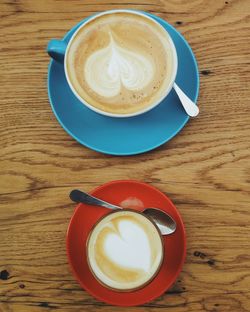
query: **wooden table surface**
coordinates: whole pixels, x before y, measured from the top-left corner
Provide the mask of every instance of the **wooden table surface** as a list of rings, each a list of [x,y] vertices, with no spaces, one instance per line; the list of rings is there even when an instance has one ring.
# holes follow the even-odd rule
[[[249,2],[244,0],[189,0],[131,0],[109,1],[19,0],[0,0],[0,47],[1,111],[0,190],[0,312],[59,311],[144,311],[149,312],[214,311],[250,311],[250,261],[249,152],[250,148],[249,87]],[[49,38],[58,38],[83,18],[96,12],[117,8],[132,8],[148,11],[165,19],[173,25],[186,37],[197,57],[201,80],[199,102],[201,112],[199,117],[191,121],[177,137],[152,152],[132,157],[113,157],[94,152],[75,142],[59,125],[52,112],[48,101],[46,83],[49,58],[46,54],[46,46]],[[182,272],[171,289],[155,301],[137,308],[117,308],[99,302],[80,288],[70,273],[65,250],[65,234],[74,206],[69,200],[68,193],[72,188],[81,188],[88,191],[101,184],[115,179],[137,179],[150,183],[171,197],[182,215],[187,231],[187,258]]]

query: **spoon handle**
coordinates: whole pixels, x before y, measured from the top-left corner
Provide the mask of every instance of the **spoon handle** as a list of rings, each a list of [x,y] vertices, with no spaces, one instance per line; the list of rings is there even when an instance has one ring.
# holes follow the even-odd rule
[[[111,209],[121,209],[121,207],[114,205],[113,205],[95,197],[88,194],[79,190],[72,190],[69,196],[71,200],[77,203],[82,203],[95,206],[100,206]]]
[[[194,117],[198,115],[199,113],[199,109],[197,105],[182,91],[176,83],[174,83],[173,87],[177,94],[186,112],[190,117]]]

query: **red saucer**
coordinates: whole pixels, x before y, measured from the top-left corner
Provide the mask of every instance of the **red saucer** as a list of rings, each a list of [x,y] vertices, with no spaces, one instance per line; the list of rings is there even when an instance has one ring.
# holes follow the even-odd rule
[[[86,256],[86,241],[90,230],[100,217],[110,212],[109,209],[81,204],[77,206],[72,217],[68,228],[66,240],[67,254],[71,268],[77,280],[83,288],[96,298],[109,304],[120,306],[131,306],[140,305],[150,301],[162,295],[174,282],[180,272],[185,259],[186,249],[186,239],[184,226],[180,215],[176,208],[168,197],[155,188],[147,184],[131,180],[122,180],[120,181],[113,181],[105,184],[95,189],[91,194],[99,198],[114,204],[118,205],[130,198],[136,198],[143,203],[144,207],[154,207],[159,208],[171,215],[177,223],[177,227],[176,232],[168,236],[164,236],[165,252],[162,266],[156,277],[147,285],[143,288],[132,292],[119,292],[111,290],[101,285],[94,277],[88,267]],[[145,208],[141,207],[135,209],[140,211]],[[132,202],[138,202],[132,199]]]

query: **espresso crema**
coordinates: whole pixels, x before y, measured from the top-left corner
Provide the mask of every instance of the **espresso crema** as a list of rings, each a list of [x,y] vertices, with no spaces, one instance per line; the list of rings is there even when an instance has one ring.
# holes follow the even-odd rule
[[[129,290],[141,287],[150,281],[154,277],[161,265],[163,256],[163,246],[161,236],[153,223],[147,218],[141,214],[128,210],[124,210],[109,214],[96,225],[90,235],[87,246],[88,262],[91,270],[98,280],[103,284],[114,289],[121,290]]]
[[[80,98],[91,106],[105,112],[117,114],[128,114],[140,111],[158,102],[163,98],[172,76],[173,66],[173,53],[169,39],[168,33],[156,22],[142,15],[131,12],[116,11],[107,13],[99,16],[88,22],[79,30],[71,42],[66,57],[66,70],[71,84]]]

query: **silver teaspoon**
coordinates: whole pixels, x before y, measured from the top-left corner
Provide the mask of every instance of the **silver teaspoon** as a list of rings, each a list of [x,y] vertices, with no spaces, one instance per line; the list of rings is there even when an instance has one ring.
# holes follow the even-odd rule
[[[142,212],[152,219],[159,229],[162,235],[168,235],[174,233],[176,229],[176,223],[171,216],[157,208],[145,208]],[[99,206],[115,210],[118,209],[122,209],[122,207],[111,204],[79,190],[72,190],[69,196],[71,200],[77,203],[84,203],[90,205]]]
[[[191,117],[196,117],[199,113],[199,109],[197,105],[182,91],[176,83],[174,83],[173,87],[177,94],[187,114]]]

